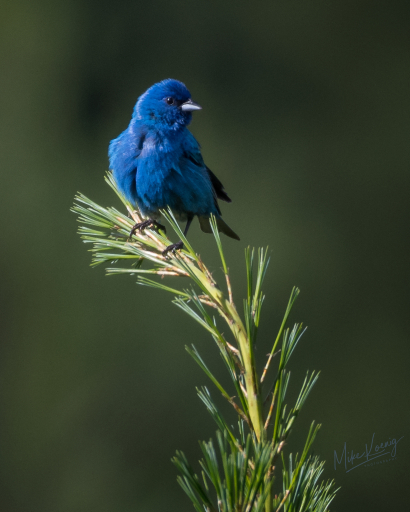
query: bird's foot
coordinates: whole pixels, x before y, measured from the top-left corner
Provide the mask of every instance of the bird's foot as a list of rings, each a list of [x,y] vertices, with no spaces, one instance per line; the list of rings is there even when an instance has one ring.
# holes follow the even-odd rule
[[[183,248],[183,243],[184,242],[180,241],[176,243],[168,246],[162,253],[163,256],[166,256],[168,252],[174,252]]]
[[[131,238],[137,230],[141,231],[149,227],[155,227],[157,230],[160,229],[165,232],[166,232],[166,230],[165,226],[159,223],[153,219],[148,219],[148,220],[138,223],[134,225],[130,232],[129,238]]]

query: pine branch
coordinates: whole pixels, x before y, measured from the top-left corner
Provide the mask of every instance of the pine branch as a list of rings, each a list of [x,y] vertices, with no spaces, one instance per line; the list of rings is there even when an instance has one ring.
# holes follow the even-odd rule
[[[308,455],[319,427],[312,424],[300,459],[296,456],[294,470],[292,454],[287,469],[283,456],[283,449],[297,417],[318,377],[317,371],[307,374],[295,405],[289,409],[285,401],[290,375],[286,365],[305,331],[299,323],[290,330],[285,325],[300,290],[293,288],[284,316],[261,377],[258,374],[254,350],[264,299],[262,288],[269,261],[267,249],[259,249],[256,259],[254,249],[247,248],[245,252],[247,292],[244,302],[244,321],[240,316],[235,305],[229,271],[215,217],[211,217],[210,224],[222,264],[226,291],[219,286],[216,279],[184,236],[170,208],[162,212],[176,235],[184,244],[184,249],[163,256],[164,249],[172,243],[164,232],[151,228],[136,232],[130,237],[131,228],[142,220],[142,216],[118,191],[110,172],[105,179],[125,206],[128,216],[112,207],[103,208],[82,194],[78,194],[72,211],[77,214],[80,225],[79,232],[84,243],[91,244],[92,265],[110,264],[106,271],[108,275],[122,274],[137,275],[137,283],[172,294],[174,303],[207,331],[215,341],[230,377],[233,393],[222,382],[206,363],[195,347],[186,347],[187,351],[231,406],[238,420],[237,432],[224,417],[206,387],[198,391],[198,395],[217,424],[217,452],[212,441],[200,444],[204,458],[201,462],[203,485],[182,452],[178,452],[173,460],[181,474],[177,479],[197,511],[216,512],[270,512],[274,510],[325,512],[335,495],[334,482],[317,484],[324,465]],[[276,375],[264,402],[260,392],[274,360],[274,354],[281,354],[277,361]],[[277,479],[276,460],[282,459],[283,493],[272,498],[272,489]],[[214,315],[215,311],[228,328],[231,337],[224,335]],[[263,405],[270,398],[270,407],[265,411]],[[164,282],[164,278],[172,280],[171,286]],[[155,280],[155,275],[161,276],[161,281]],[[281,339],[281,349],[276,350]]]

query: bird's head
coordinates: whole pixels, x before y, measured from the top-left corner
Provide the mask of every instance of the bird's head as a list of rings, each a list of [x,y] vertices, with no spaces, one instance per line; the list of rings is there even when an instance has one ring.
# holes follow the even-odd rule
[[[143,94],[139,98],[136,104],[133,117],[147,125],[165,130],[177,130],[189,124],[192,118],[192,112],[195,110],[201,110],[200,106],[192,101],[190,92],[182,82],[172,79],[167,79],[153,85]]]

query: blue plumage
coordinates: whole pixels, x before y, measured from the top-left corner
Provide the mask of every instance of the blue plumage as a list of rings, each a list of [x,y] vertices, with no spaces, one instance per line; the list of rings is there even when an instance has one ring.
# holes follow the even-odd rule
[[[211,214],[216,216],[219,231],[233,238],[240,239],[221,218],[221,214],[216,198],[231,202],[221,183],[203,162],[199,144],[187,128],[192,118],[192,112],[202,108],[191,100],[191,95],[183,83],[172,79],[168,79],[154,85],[139,97],[134,109],[131,121],[127,129],[117,138],[111,141],[109,148],[110,166],[119,189],[130,202],[137,204],[142,213],[149,220],[134,227],[142,229],[152,224],[160,225],[156,222],[160,217],[160,210],[169,206],[178,219],[186,222],[185,235],[194,216],[198,216],[201,228],[204,232],[211,232],[209,218]],[[166,251],[181,248],[182,242],[169,247]]]

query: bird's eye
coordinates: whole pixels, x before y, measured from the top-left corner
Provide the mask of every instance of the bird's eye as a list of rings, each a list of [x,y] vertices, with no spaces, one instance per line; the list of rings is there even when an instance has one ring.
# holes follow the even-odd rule
[[[174,103],[174,98],[170,97],[167,97],[166,99],[166,103],[169,105],[173,105]]]

